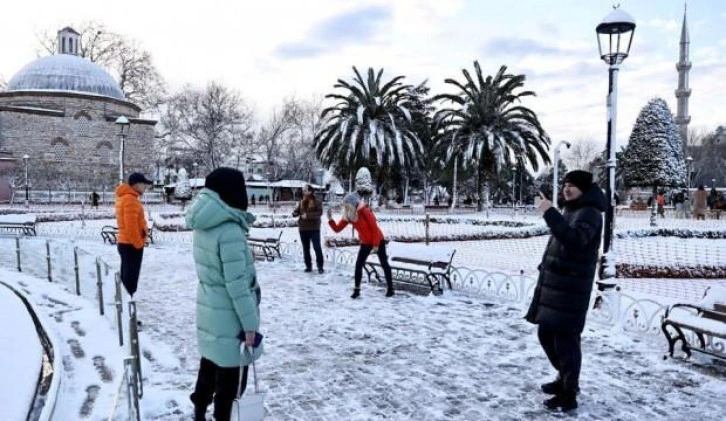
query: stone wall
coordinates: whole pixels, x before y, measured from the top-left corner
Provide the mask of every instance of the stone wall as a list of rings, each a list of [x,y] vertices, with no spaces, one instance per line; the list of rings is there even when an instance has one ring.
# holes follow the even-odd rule
[[[0,147],[21,163],[24,153],[30,156],[29,166],[34,188],[58,187],[73,182],[77,187],[100,188],[104,185],[113,185],[118,181],[120,137],[114,121],[117,116],[124,115],[131,119],[129,133],[125,140],[124,179],[130,172],[137,171],[153,174],[154,167],[152,146],[154,139],[154,121],[138,119],[139,111],[135,105],[114,99],[82,94],[48,92],[44,95],[13,93],[0,94]],[[63,159],[57,160],[57,150],[62,150]]]

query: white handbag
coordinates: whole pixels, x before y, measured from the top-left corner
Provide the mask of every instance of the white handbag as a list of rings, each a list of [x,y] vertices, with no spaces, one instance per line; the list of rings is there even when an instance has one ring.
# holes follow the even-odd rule
[[[241,377],[238,386],[237,397],[233,402],[232,408],[231,421],[259,421],[263,420],[265,411],[264,406],[264,400],[266,392],[260,392],[259,387],[254,360],[251,364],[254,382],[254,393],[247,392],[241,397],[239,396],[241,392]],[[242,375],[244,367],[240,367],[240,376]]]

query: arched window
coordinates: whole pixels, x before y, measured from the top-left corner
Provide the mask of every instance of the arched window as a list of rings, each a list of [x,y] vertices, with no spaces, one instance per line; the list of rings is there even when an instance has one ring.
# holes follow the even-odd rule
[[[97,148],[97,153],[99,160],[101,164],[111,164],[111,156],[112,146],[109,142],[103,141],[98,144],[96,148]]]
[[[68,142],[61,138],[57,138],[53,140],[51,145],[53,150],[54,156],[54,161],[61,161],[65,160],[67,156],[68,146]]]
[[[90,115],[85,111],[80,111],[73,117],[76,121],[76,134],[80,137],[85,137],[89,135],[88,133],[91,119]]]
[[[65,37],[61,37],[61,44],[62,42],[61,51],[63,53],[65,53],[66,47],[66,39]]]

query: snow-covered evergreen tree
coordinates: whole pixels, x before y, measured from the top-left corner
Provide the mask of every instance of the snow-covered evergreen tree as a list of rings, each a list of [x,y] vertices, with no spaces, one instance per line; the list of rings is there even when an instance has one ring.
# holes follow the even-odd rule
[[[661,98],[652,98],[640,112],[632,131],[627,149],[623,155],[621,164],[626,185],[641,187],[651,186],[655,189],[659,187],[670,187],[684,185],[686,176],[686,164],[678,130],[671,112],[666,102]]]
[[[355,181],[355,189],[358,194],[363,197],[369,196],[375,191],[375,187],[373,183],[371,174],[367,167],[360,167],[356,174]]]
[[[192,194],[191,187],[187,172],[184,168],[181,168],[178,173],[177,177],[177,181],[174,193],[175,198],[179,200],[184,204],[184,203],[192,198]]]

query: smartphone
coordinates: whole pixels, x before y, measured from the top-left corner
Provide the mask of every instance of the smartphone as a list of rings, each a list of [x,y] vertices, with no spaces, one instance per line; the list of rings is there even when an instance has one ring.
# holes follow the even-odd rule
[[[255,337],[252,348],[258,348],[262,341],[264,336],[259,332],[255,332]],[[238,334],[238,338],[243,344],[245,341],[245,331],[243,330]]]

